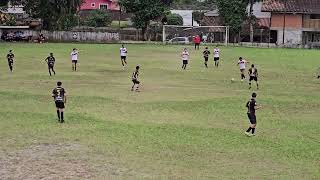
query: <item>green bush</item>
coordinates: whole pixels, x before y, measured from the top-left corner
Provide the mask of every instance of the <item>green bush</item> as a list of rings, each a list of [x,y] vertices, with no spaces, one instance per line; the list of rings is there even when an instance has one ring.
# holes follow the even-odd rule
[[[92,27],[104,27],[109,26],[112,22],[111,16],[104,10],[93,10],[92,12],[91,10],[89,17],[84,21],[84,25]]]
[[[182,16],[181,16],[178,14],[170,14],[168,15],[167,16],[167,24],[170,25],[183,25],[183,20]]]

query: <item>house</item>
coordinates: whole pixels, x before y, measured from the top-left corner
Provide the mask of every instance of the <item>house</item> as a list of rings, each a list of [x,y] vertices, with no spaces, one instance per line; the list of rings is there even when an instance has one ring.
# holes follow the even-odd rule
[[[284,1],[280,0],[263,0],[262,11],[271,13],[270,22],[271,20],[271,36],[275,36],[278,44],[292,45],[311,45],[315,43],[320,43],[320,5],[319,0],[288,0]]]
[[[80,10],[93,10],[97,9],[114,10],[119,10],[118,1],[116,0],[84,0],[84,3],[81,5]]]

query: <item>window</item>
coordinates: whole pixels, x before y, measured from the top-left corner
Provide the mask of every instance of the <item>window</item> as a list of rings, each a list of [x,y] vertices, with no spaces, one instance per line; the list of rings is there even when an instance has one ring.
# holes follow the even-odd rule
[[[311,14],[310,17],[310,19],[320,19],[320,14]]]
[[[95,3],[91,3],[91,7],[95,7]]]
[[[107,10],[108,10],[108,5],[106,4],[100,4],[100,9]]]

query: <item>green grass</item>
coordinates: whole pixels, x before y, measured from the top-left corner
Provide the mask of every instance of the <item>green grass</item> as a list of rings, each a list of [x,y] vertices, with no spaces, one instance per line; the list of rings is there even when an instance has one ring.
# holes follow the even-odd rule
[[[68,44],[0,44],[0,53],[3,58],[9,49],[13,49],[16,56],[14,73],[10,75],[5,58],[0,63],[0,160],[36,146],[43,145],[77,145],[77,150],[65,151],[69,155],[61,156],[70,161],[76,159],[86,165],[90,170],[83,172],[93,179],[111,178],[116,179],[320,179],[320,90],[320,83],[314,76],[319,63],[320,51],[288,49],[221,48],[222,62],[220,69],[213,68],[211,60],[209,69],[204,69],[201,52],[191,50],[191,63],[187,71],[180,70],[179,52],[182,46],[128,45],[129,56],[128,60],[129,66],[127,70],[122,70],[118,54],[120,45]],[[248,90],[247,83],[238,81],[240,76],[236,63],[239,55],[256,64],[259,70],[261,90],[257,91],[258,101],[263,107],[257,114],[258,119],[257,136],[249,139],[243,133],[248,126],[245,104],[252,92]],[[57,80],[61,80],[68,93],[68,102],[66,112],[66,124],[61,125],[57,123],[54,105],[50,96]],[[130,77],[136,64],[141,65],[142,93],[130,93]],[[81,50],[79,72],[71,72],[69,53],[74,46]],[[44,59],[50,52],[54,52],[57,60],[55,77],[49,77]],[[12,178],[19,171],[14,169],[8,172],[0,172],[0,179],[7,176]],[[53,168],[52,171],[64,178],[67,170],[59,171]],[[35,172],[31,170],[22,177],[29,177]],[[231,78],[237,79],[236,83],[231,83]],[[76,179],[83,176],[70,176]]]

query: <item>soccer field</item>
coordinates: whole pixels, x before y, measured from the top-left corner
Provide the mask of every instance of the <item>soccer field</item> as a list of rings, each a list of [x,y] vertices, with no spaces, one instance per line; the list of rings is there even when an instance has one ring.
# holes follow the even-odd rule
[[[181,70],[181,61],[179,56],[182,46],[128,45],[128,69],[122,69],[119,56],[120,45],[86,44],[0,44],[0,108],[0,179],[62,179],[66,178],[77,179],[217,179],[320,179],[320,81],[315,78],[316,69],[320,66],[320,52],[313,50],[283,49],[229,48],[221,47],[221,67],[217,69],[213,67],[212,56],[209,65],[209,69],[204,69],[202,51],[194,51],[190,45],[190,65],[186,71]],[[248,90],[248,82],[240,82],[239,68],[236,64],[240,55],[255,64],[259,71],[260,90]],[[65,116],[66,124],[58,123],[51,93],[59,79],[69,95]],[[253,91],[258,93],[257,102],[264,107],[257,111],[257,135],[253,137],[245,137],[244,132],[249,126],[245,105]],[[138,63],[141,67],[140,78],[142,83],[141,92],[131,92],[131,74]],[[50,77],[44,60],[50,52],[54,53],[57,60],[55,68],[58,75]],[[80,50],[78,72],[71,72],[70,51],[75,47]],[[16,57],[13,73],[10,74],[5,56],[9,49],[13,49]],[[232,83],[231,78],[237,79]]]

